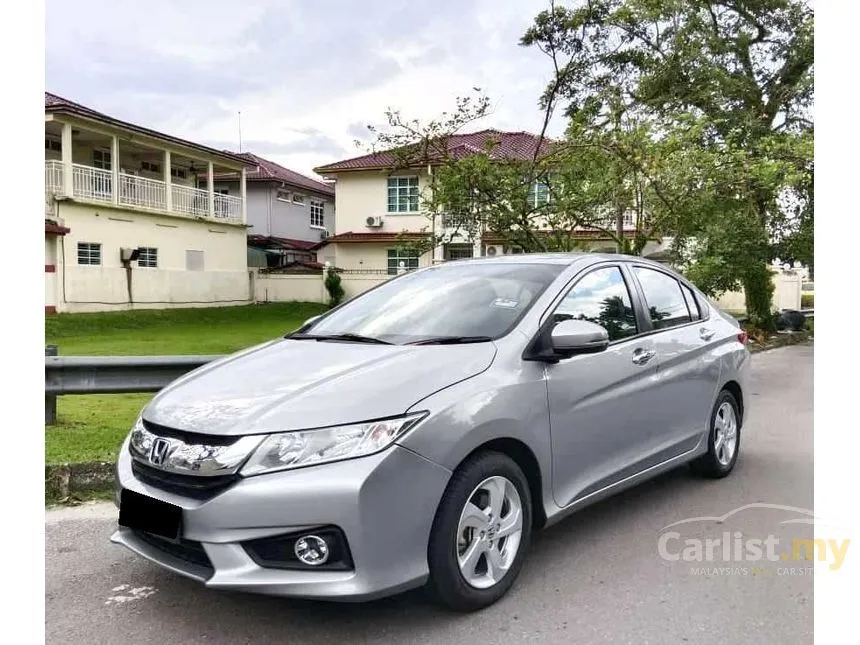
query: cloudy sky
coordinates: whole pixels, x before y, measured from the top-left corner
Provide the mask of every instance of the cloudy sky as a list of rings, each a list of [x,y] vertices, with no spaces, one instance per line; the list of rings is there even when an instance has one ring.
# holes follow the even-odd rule
[[[307,174],[313,167],[365,152],[354,144],[357,138],[368,139],[366,124],[381,124],[386,107],[399,108],[406,117],[429,119],[452,107],[455,98],[481,86],[493,101],[493,114],[477,127],[538,131],[542,120],[536,102],[549,77],[549,62],[538,50],[519,47],[518,40],[535,15],[547,6],[547,0],[435,0],[431,3],[400,0],[196,0],[182,2],[122,0],[46,0],[46,90],[125,120],[220,148],[238,150],[238,114],[240,110],[243,148]]]

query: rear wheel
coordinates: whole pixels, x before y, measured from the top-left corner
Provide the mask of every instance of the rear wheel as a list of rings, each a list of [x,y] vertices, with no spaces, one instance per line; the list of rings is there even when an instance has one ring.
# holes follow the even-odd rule
[[[709,434],[708,452],[691,463],[691,468],[697,475],[713,478],[721,478],[726,476],[732,471],[738,458],[740,443],[741,419],[738,403],[733,395],[727,390],[723,390],[718,397],[711,415],[711,430]]]
[[[530,493],[525,476],[513,460],[499,452],[484,452],[474,456],[460,466],[454,474],[437,511],[432,530],[428,552],[430,579],[428,586],[438,600],[458,611],[474,611],[494,603],[508,591],[519,572],[530,542],[532,513]]]

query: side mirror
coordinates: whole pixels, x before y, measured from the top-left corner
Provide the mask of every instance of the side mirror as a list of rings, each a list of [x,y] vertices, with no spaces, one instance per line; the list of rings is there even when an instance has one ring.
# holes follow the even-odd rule
[[[551,331],[551,345],[554,352],[562,356],[569,356],[584,353],[593,353],[605,350],[609,343],[609,338],[607,330],[601,326],[585,320],[565,320],[556,324]]]

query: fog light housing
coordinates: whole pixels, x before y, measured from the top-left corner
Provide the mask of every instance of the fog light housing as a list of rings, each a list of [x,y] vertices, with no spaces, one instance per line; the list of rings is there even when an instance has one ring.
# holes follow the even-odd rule
[[[306,527],[300,531],[242,542],[242,546],[255,563],[266,568],[300,570],[353,571],[353,563],[345,534],[339,527],[329,525],[316,527]]]
[[[318,566],[323,564],[328,560],[329,554],[329,549],[328,545],[324,539],[316,535],[306,535],[299,538],[295,543],[294,548],[294,552],[299,561],[310,566]]]

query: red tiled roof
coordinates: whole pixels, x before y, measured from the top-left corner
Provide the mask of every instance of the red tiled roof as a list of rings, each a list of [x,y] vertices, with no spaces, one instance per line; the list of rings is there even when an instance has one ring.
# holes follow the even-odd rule
[[[540,138],[536,135],[526,132],[504,132],[492,129],[488,129],[477,132],[451,135],[447,142],[446,149],[449,155],[457,159],[484,151],[490,147],[490,157],[494,159],[518,159],[525,160],[533,158]],[[388,150],[369,154],[328,164],[314,169],[319,174],[351,170],[374,169],[393,167],[400,161],[392,150]],[[541,153],[545,153],[551,145],[551,140],[545,138],[540,144]]]
[[[424,233],[412,232],[354,232],[351,231],[334,235],[329,237],[315,245],[315,248],[320,248],[330,243],[362,243],[385,242],[394,243],[405,240],[420,240],[425,239],[430,236]]]
[[[238,153],[236,154],[257,167],[246,173],[246,180],[251,181],[280,181],[290,185],[334,197],[335,193],[334,186],[310,178],[251,153]]]
[[[152,137],[166,140],[179,145],[190,148],[244,165],[248,165],[248,160],[238,155],[224,151],[220,151],[210,147],[195,143],[120,120],[49,92],[45,92],[45,113],[64,113],[113,125],[125,129],[134,131]]]
[[[590,240],[608,240],[613,239],[607,234],[595,228],[590,230],[575,230],[566,233],[571,237]],[[482,241],[486,243],[495,244],[502,244],[508,241],[501,236],[490,232],[486,232],[482,234]],[[560,231],[534,231],[534,235],[546,237],[554,235],[562,235],[566,232]],[[624,229],[624,235],[632,237],[633,229]]]
[[[70,232],[70,229],[59,225],[54,222],[45,219],[45,233],[57,235],[65,235]]]
[[[275,246],[289,250],[310,250],[317,246],[317,242],[313,241],[301,240],[273,236],[253,235],[248,235],[248,243],[253,246],[259,246],[268,247]]]

